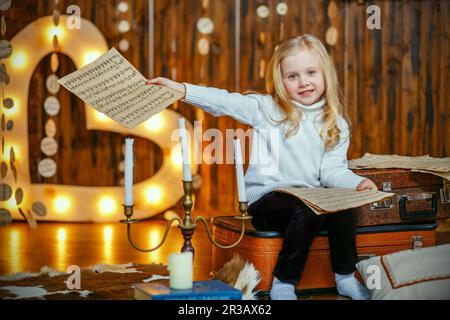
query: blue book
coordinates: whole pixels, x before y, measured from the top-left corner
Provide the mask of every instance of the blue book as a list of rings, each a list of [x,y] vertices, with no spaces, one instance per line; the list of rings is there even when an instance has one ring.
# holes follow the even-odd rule
[[[242,300],[242,294],[240,290],[236,289],[221,281],[217,280],[207,280],[205,281],[194,281],[192,289],[172,289],[165,283],[159,282],[155,282],[135,284],[134,297],[137,300]]]

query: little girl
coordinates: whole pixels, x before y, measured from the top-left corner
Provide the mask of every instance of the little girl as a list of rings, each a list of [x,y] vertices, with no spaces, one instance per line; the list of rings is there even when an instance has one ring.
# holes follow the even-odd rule
[[[324,215],[317,215],[297,197],[276,190],[285,187],[306,187],[310,188],[329,187],[361,190],[378,188],[371,180],[358,176],[348,169],[347,152],[349,145],[349,128],[343,117],[340,90],[334,65],[322,43],[314,36],[306,34],[285,41],[275,51],[270,61],[266,78],[267,95],[230,93],[225,90],[177,82],[164,78],[148,79],[147,84],[163,85],[184,93],[184,101],[201,108],[215,116],[227,115],[253,127],[253,150],[263,141],[273,163],[279,164],[276,170],[265,171],[261,162],[251,160],[245,177],[246,189],[249,201],[249,212],[253,217],[252,222],[256,229],[276,230],[284,233],[283,245],[278,257],[270,295],[271,299],[296,300],[294,289],[302,274],[311,243],[322,225],[327,227],[331,260],[339,294],[356,299],[370,299],[368,291],[354,276],[356,260],[356,228],[353,214],[348,211]],[[278,139],[267,139],[267,131],[278,133]],[[257,153],[262,152],[259,146]]]

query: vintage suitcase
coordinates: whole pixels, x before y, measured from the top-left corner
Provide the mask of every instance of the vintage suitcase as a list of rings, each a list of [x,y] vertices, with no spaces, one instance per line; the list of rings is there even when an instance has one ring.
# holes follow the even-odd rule
[[[408,224],[385,226],[359,227],[357,231],[357,242],[358,260],[366,259],[376,255],[382,255],[398,251],[419,247],[434,246],[436,239],[435,231],[437,224],[432,222],[425,224]],[[212,271],[218,271],[228,261],[232,259],[234,253],[238,254],[244,259],[252,262],[261,275],[261,281],[256,289],[263,292],[270,290],[273,277],[272,273],[282,244],[282,234],[274,231],[255,231],[250,221],[246,221],[246,229],[245,234],[237,246],[230,249],[223,249],[213,246],[212,253]],[[322,289],[335,287],[334,274],[331,268],[328,241],[325,231],[321,231],[313,242],[307,260],[302,278],[296,286],[296,290],[307,292],[312,289]],[[216,217],[212,220],[213,226],[213,239],[223,244],[231,244],[239,238],[241,224],[240,220],[229,217]]]
[[[352,170],[357,174],[371,179],[377,186],[381,190],[394,193],[396,195],[388,199],[363,206],[352,210],[354,211],[357,221],[357,226],[366,226],[390,224],[405,223],[413,221],[433,221],[437,219],[443,219],[450,218],[450,182],[443,178],[431,174],[416,172],[404,169],[367,169],[365,170]]]

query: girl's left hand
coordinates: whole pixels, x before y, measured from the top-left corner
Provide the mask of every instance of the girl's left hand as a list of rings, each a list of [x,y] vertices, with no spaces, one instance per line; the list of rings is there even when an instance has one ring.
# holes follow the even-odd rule
[[[358,191],[369,190],[373,190],[377,191],[378,189],[374,182],[372,180],[368,179],[364,179],[364,180],[360,182],[356,189]]]

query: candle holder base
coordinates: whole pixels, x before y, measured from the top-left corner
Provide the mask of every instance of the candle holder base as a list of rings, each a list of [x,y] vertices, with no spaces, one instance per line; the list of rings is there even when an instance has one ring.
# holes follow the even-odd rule
[[[137,223],[141,220],[135,219],[123,219],[118,222],[122,223],[129,224],[136,223]]]
[[[251,220],[252,218],[252,216],[248,215],[238,215],[240,216],[235,216],[232,218],[236,219],[247,220]]]

